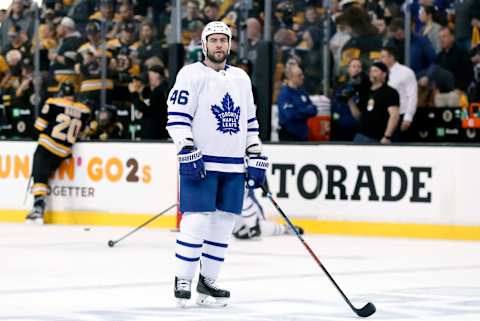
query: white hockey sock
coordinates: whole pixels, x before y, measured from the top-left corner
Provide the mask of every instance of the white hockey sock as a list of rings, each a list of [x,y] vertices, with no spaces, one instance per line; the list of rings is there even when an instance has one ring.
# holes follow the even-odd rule
[[[184,213],[180,225],[180,231],[177,237],[175,250],[176,262],[176,277],[192,280],[199,262],[202,251],[204,236],[210,222],[211,213]]]
[[[201,274],[205,277],[211,279],[216,280],[219,274],[222,263],[223,263],[228,246],[228,242],[232,232],[236,219],[236,215],[220,211],[210,214],[210,221],[209,230],[204,241],[201,262]]]
[[[282,224],[270,221],[264,220],[259,221],[261,233],[262,236],[273,236],[286,234],[287,230],[286,226]]]

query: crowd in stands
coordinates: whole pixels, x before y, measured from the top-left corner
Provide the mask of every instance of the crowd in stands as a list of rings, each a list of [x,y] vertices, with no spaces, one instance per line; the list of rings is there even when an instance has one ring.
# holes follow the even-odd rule
[[[332,140],[352,141],[357,131],[359,121],[348,104],[352,99],[363,113],[368,110],[371,92],[370,67],[380,60],[388,69],[386,83],[400,93],[398,130],[407,131],[414,120],[416,107],[466,107],[480,98],[480,0],[414,0],[407,6],[403,0],[329,0],[329,11],[321,0],[273,0],[272,35],[274,46],[274,83],[272,97],[279,110],[281,140],[308,140],[306,123],[328,104],[331,108]],[[56,95],[63,81],[72,81],[80,98],[95,110],[96,122],[102,114],[105,125],[98,137],[102,139],[115,138],[131,138],[132,128],[115,119],[121,110],[133,112],[141,125],[138,135],[141,139],[165,139],[168,135],[163,129],[166,118],[166,96],[168,92],[168,44],[172,39],[171,11],[170,0],[44,0],[40,10],[40,25],[36,36],[34,3],[30,0],[12,0],[10,8],[0,11],[0,94],[4,108],[0,109],[0,136],[5,136],[1,126],[8,117],[8,105],[32,108],[37,102]],[[224,0],[182,0],[182,37],[186,64],[202,60],[201,33],[207,22],[221,19],[231,27],[233,35],[231,56],[228,63],[239,66],[251,73],[254,87],[256,80],[253,73],[259,62],[257,47],[263,38],[264,0],[254,0],[245,20],[242,14],[242,1]],[[247,40],[246,52],[240,57],[239,33],[245,27]],[[34,78],[36,58],[40,66],[41,80]],[[411,26],[405,28],[406,10],[411,14]],[[405,39],[410,38],[409,55],[405,57]],[[40,92],[35,92],[34,81],[41,81]],[[410,86],[406,92],[415,96],[405,98],[406,78]],[[325,92],[324,79],[328,79],[329,90]],[[324,61],[330,61],[328,68],[324,68]],[[300,105],[294,112],[288,109]],[[102,90],[107,94],[102,99]]]

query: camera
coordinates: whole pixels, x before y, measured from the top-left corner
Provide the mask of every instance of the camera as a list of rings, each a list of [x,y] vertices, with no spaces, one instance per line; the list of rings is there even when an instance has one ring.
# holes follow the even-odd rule
[[[358,91],[357,87],[362,83],[362,73],[360,73],[350,78],[346,84],[338,90],[336,95],[338,99],[345,102],[356,95]]]

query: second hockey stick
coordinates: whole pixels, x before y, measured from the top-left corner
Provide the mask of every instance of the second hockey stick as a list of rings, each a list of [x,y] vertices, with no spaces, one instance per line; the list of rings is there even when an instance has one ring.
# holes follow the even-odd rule
[[[108,245],[109,247],[113,247],[119,242],[126,238],[148,224],[167,212],[176,206],[178,205],[176,203],[159,213],[142,224],[136,228],[117,240],[110,240],[108,241]]]
[[[327,276],[332,283],[352,310],[360,317],[368,317],[373,314],[376,310],[375,305],[369,302],[361,308],[355,308],[348,298],[337,284],[333,278],[307,243],[304,239],[299,233],[289,218],[283,211],[277,203],[273,198],[271,193],[267,189],[264,185],[261,186],[263,191],[283,218],[287,223],[289,227],[296,235],[319,266]]]

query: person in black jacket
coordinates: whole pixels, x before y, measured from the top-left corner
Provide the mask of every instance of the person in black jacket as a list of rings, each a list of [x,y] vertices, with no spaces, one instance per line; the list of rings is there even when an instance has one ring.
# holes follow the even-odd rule
[[[139,79],[134,79],[128,86],[130,92],[132,96],[132,100],[136,110],[137,110],[141,113],[141,117],[140,121],[141,125],[141,131],[140,135],[141,139],[167,139],[169,136],[166,127],[167,122],[166,85],[164,68],[158,65],[154,65],[148,69],[148,86],[144,87]]]

